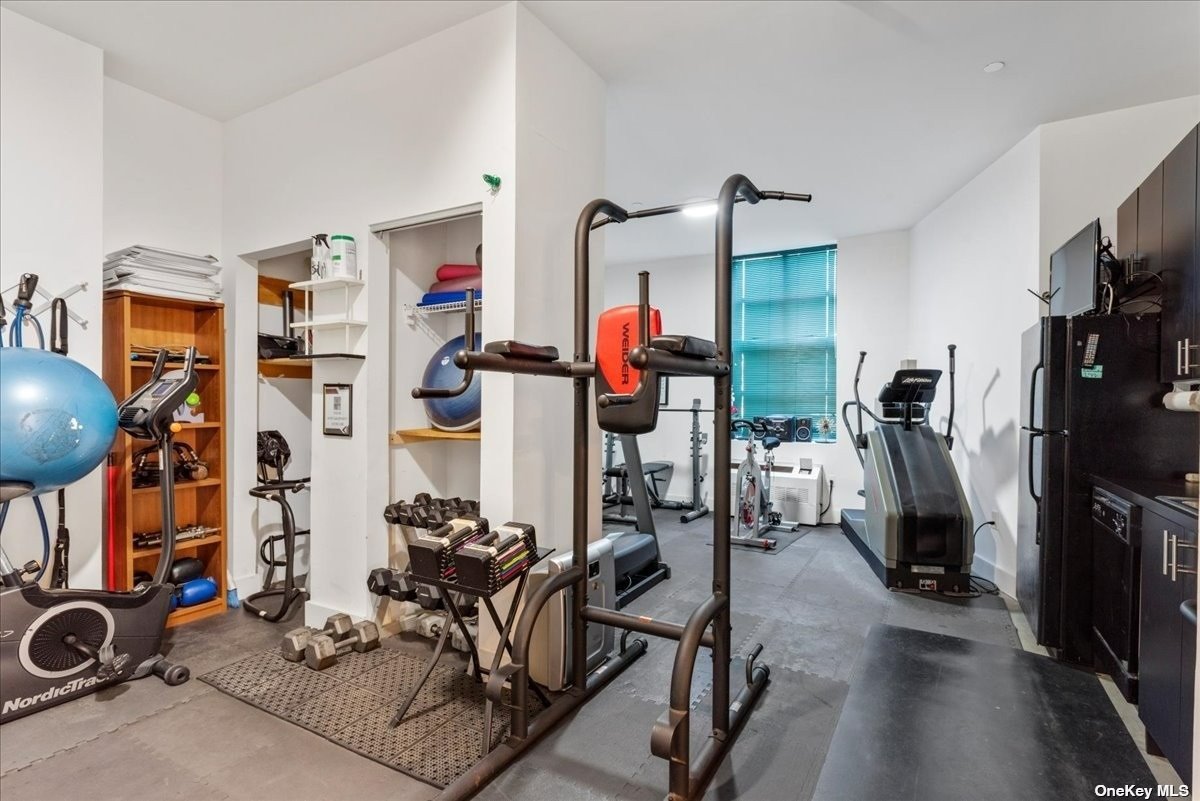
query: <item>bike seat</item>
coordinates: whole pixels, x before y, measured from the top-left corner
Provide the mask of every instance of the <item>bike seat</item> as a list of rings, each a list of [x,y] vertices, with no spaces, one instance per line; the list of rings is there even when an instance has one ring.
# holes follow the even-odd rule
[[[781,441],[778,437],[772,436],[764,436],[761,441],[764,450],[772,450],[780,446]]]

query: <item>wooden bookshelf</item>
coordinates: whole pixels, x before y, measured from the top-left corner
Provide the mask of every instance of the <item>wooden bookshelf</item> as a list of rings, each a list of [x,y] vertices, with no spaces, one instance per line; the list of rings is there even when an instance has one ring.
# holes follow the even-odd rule
[[[217,580],[218,596],[210,602],[175,610],[168,619],[168,626],[181,625],[225,612],[226,604],[226,493],[227,469],[225,448],[224,311],[222,304],[145,295],[126,291],[110,291],[104,297],[104,378],[117,400],[126,398],[149,379],[152,361],[130,360],[131,346],[194,346],[211,361],[196,365],[204,423],[184,423],[175,440],[188,443],[209,466],[209,476],[202,481],[176,481],[176,522],[179,527],[196,524],[218,528],[218,533],[177,543],[177,557],[193,556],[205,563],[204,575]],[[118,473],[109,499],[111,526],[106,538],[106,586],[117,591],[132,589],[136,571],[153,572],[161,548],[133,548],[133,533],[161,530],[159,487],[132,488],[132,457],[135,452],[151,444],[120,432],[112,453],[112,463]],[[180,364],[169,362],[167,370]]]

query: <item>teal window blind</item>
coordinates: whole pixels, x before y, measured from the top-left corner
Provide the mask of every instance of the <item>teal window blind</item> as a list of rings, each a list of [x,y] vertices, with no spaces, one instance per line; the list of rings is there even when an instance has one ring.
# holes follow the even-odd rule
[[[836,421],[836,244],[802,249],[735,257],[733,261],[733,363],[732,388],[738,417],[780,415],[812,417],[814,432],[819,432],[821,418]]]

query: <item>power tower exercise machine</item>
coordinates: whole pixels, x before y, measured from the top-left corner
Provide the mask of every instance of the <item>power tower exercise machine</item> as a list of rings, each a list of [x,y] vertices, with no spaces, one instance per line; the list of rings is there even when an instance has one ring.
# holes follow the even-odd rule
[[[191,675],[186,667],[168,662],[159,651],[174,589],[168,578],[175,554],[176,532],[173,469],[160,469],[162,547],[152,580],[128,593],[83,589],[47,590],[23,577],[28,570],[15,568],[0,548],[0,609],[5,635],[0,646],[0,691],[3,702],[0,722],[6,722],[125,681],[156,674],[168,685],[183,684]],[[180,430],[172,415],[196,387],[195,348],[188,348],[184,368],[164,372],[168,351],[159,351],[150,380],[116,408],[118,424],[129,436],[158,442],[160,465],[172,465],[173,433]]]
[[[969,594],[973,547],[972,514],[950,454],[953,444],[955,345],[949,345],[950,407],[946,435],[931,427],[928,417],[942,371],[904,364],[878,394],[879,414],[867,407],[860,398],[858,387],[866,352],[861,352],[854,383],[854,400],[843,403],[842,414],[864,472],[865,510],[842,510],[841,528],[888,589],[911,591],[929,590],[950,594]],[[864,432],[864,413],[877,424],[871,432]],[[850,425],[849,408],[857,408],[857,431]]]
[[[590,411],[594,400],[597,424],[607,432],[637,434],[653,430],[657,421],[659,375],[707,377],[714,380],[714,464],[727,465],[730,460],[730,366],[732,335],[732,223],[735,203],[766,200],[811,201],[811,195],[759,190],[746,176],[736,174],[725,180],[717,200],[715,274],[715,342],[682,335],[660,335],[660,314],[649,303],[649,273],[639,273],[639,304],[600,315],[595,360],[591,357],[590,231],[610,224],[680,212],[692,203],[629,211],[606,199],[596,199],[583,208],[576,227],[574,357],[560,361],[558,348],[506,341],[488,343],[482,351],[458,351],[453,360],[465,373],[458,391],[465,391],[476,370],[571,379],[574,385],[572,565],[548,579],[527,597],[514,633],[511,663],[489,675],[486,697],[510,709],[511,725],[509,737],[442,792],[440,799],[468,799],[647,651],[647,641],[630,633],[648,634],[678,641],[671,678],[669,708],[652,728],[650,753],[669,762],[669,801],[700,798],[722,762],[767,684],[770,669],[756,661],[763,647],[756,644],[745,657],[745,685],[731,701],[730,519],[728,470],[715,470],[712,594],[681,624],[589,605],[587,559],[591,478]],[[530,722],[527,709],[529,652],[536,620],[552,595],[571,587],[571,688]],[[693,756],[690,737],[692,671],[701,645],[712,649],[712,731]],[[588,664],[588,624],[624,629],[620,650],[591,671]],[[631,308],[636,308],[636,328],[629,326]],[[502,696],[506,683],[512,688],[510,701]],[[589,382],[595,381],[595,398],[589,398]]]

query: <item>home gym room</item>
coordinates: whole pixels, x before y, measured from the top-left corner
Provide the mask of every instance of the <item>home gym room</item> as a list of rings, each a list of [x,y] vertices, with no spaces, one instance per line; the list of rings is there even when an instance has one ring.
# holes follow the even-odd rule
[[[91,796],[247,799],[746,799],[753,801],[1189,797],[1195,758],[1197,515],[1200,450],[1200,2],[756,2],[0,0],[0,796],[15,801]]]

